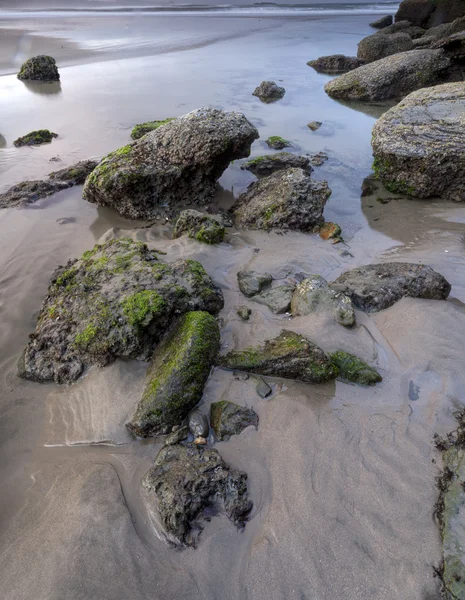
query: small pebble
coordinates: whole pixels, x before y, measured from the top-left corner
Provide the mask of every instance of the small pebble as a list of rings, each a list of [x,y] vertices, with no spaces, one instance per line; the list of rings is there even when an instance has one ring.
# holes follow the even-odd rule
[[[257,393],[260,397],[264,399],[271,395],[272,393],[272,389],[263,379],[259,378],[258,381],[256,388]]]

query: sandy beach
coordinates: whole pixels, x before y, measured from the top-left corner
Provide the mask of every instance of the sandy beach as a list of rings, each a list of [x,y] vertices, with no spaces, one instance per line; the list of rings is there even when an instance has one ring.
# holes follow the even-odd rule
[[[83,201],[79,185],[22,209],[0,209],[0,477],[4,491],[0,498],[0,577],[4,600],[146,600],[283,600],[439,600],[441,588],[433,570],[442,560],[440,531],[433,515],[442,457],[433,444],[433,434],[443,435],[454,428],[453,412],[463,405],[463,356],[465,283],[464,236],[465,209],[461,204],[438,200],[414,200],[399,196],[387,203],[379,202],[379,194],[361,197],[361,182],[372,172],[371,129],[388,104],[348,106],[330,99],[322,88],[331,77],[314,72],[305,62],[326,54],[355,54],[358,41],[369,33],[373,14],[293,15],[78,15],[6,16],[0,10],[0,193],[22,180],[43,178],[51,171],[91,157],[99,158],[128,142],[133,125],[149,120],[175,117],[205,105],[242,112],[258,129],[261,137],[252,145],[252,157],[265,153],[267,136],[280,135],[292,142],[292,150],[301,154],[326,151],[331,159],[312,174],[333,189],[323,215],[341,226],[345,243],[334,245],[312,234],[229,230],[224,243],[211,247],[187,238],[172,239],[172,222],[131,221],[106,208]],[[17,378],[17,362],[33,329],[53,270],[98,242],[127,236],[167,253],[166,260],[197,259],[223,291],[226,304],[220,315],[222,351],[262,342],[289,328],[312,340],[327,352],[340,348],[354,352],[378,368],[384,380],[373,389],[335,381],[320,386],[270,378],[274,394],[264,401],[255,392],[255,380],[215,368],[209,379],[200,407],[225,399],[256,409],[261,425],[221,443],[221,456],[236,468],[246,470],[254,509],[244,531],[239,531],[222,515],[208,521],[196,549],[179,550],[166,545],[152,500],[139,485],[161,446],[160,438],[134,441],[125,427],[141,394],[146,363],[119,360],[106,368],[93,368],[74,385],[37,384]],[[265,307],[244,299],[237,286],[237,272],[247,266],[284,281],[296,272],[317,273],[331,281],[353,266],[389,261],[427,264],[446,277],[453,289],[447,302],[407,298],[374,315],[357,311],[357,327],[348,331],[328,319],[274,315]],[[17,68],[26,57],[43,52],[55,56],[60,70],[61,83],[29,86],[16,79]],[[236,161],[225,171],[212,207],[228,208],[255,178]],[[282,102],[264,105],[251,93],[262,79],[273,79],[287,89]],[[60,137],[41,147],[14,148],[13,140],[38,127],[57,132]],[[244,323],[235,312],[239,304],[251,306],[251,320]],[[309,131],[308,121],[323,121],[319,131]],[[417,397],[408,394],[412,384],[419,387]]]

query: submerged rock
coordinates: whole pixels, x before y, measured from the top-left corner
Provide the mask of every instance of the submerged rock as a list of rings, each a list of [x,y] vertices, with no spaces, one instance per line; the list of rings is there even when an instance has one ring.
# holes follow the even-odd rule
[[[335,54],[337,55],[324,56],[317,59],[307,62],[307,65],[313,67],[317,72],[331,74],[344,73],[362,66],[366,62],[356,57],[350,57],[340,54]]]
[[[325,92],[332,98],[350,100],[371,101],[400,98],[415,90],[436,84],[448,77],[448,70],[451,64],[450,59],[446,57],[443,50],[422,49],[396,54],[366,65],[343,75],[325,84]]]
[[[243,527],[253,505],[248,496],[247,487],[247,474],[232,468],[224,461],[215,449],[188,444],[164,446],[155,458],[155,466],[143,477],[142,486],[156,495],[162,524],[169,540],[176,544],[195,546],[196,540],[202,529],[200,522],[203,510],[221,501],[225,513],[236,526]]]
[[[188,415],[188,423],[189,431],[195,437],[194,443],[199,444],[206,444],[206,438],[208,437],[210,428],[207,416],[199,410],[196,409],[191,411]]]
[[[389,35],[378,33],[374,34],[362,39],[358,46],[357,57],[369,63],[379,60],[388,56],[413,49],[414,47],[411,37],[408,34],[401,32]]]
[[[223,241],[225,233],[225,228],[218,220],[213,217],[191,209],[188,209],[181,212],[179,217],[175,225],[173,233],[173,238],[177,238],[186,233],[188,237],[207,244],[217,244]]]
[[[276,338],[266,341],[263,346],[250,347],[243,350],[233,351],[219,358],[219,366],[229,369],[246,371],[264,375],[280,377],[299,380],[304,382],[319,383],[335,378],[338,371],[320,348],[300,335],[288,330],[283,330]]]
[[[33,131],[26,135],[15,140],[13,144],[17,147],[28,145],[30,146],[35,145],[39,145],[45,143],[50,143],[53,138],[57,138],[58,134],[51,132],[46,129]]]
[[[341,227],[337,223],[331,222],[325,222],[320,228],[319,235],[323,240],[334,239],[340,239],[342,232]]]
[[[463,82],[446,84],[432,88],[420,90],[410,95],[399,104],[388,111],[380,118],[373,128],[372,145],[375,158],[374,167],[375,173],[389,191],[425,198],[439,196],[450,200],[465,201],[465,148],[463,144],[463,138],[465,131],[465,87]]]
[[[290,147],[291,143],[287,140],[279,136],[270,136],[266,141],[266,143],[270,148],[280,150],[284,149],[286,147]]]
[[[312,155],[310,155],[310,164],[313,166],[318,167],[323,165],[329,158],[328,154],[324,152],[319,152]]]
[[[307,126],[310,130],[315,131],[316,131],[321,127],[322,123],[323,122],[316,121],[315,121],[308,123]]]
[[[93,160],[83,160],[69,167],[64,168],[49,174],[49,179],[56,181],[64,181],[73,185],[82,185],[87,177],[96,167],[99,163],[99,161]]]
[[[210,313],[202,311],[194,311],[183,315],[169,333],[156,348],[147,372],[145,388],[134,415],[126,427],[139,436],[166,434],[175,425],[180,423],[196,405],[200,400],[213,363],[219,350],[220,333],[217,321]]]
[[[245,306],[241,306],[236,310],[238,316],[242,319],[247,321],[250,317],[251,311],[251,309]]]
[[[17,76],[20,80],[51,81],[58,81],[61,79],[57,68],[55,59],[49,56],[40,55],[29,59],[24,62]]]
[[[260,99],[263,103],[271,103],[276,101],[282,98],[285,94],[285,88],[279,86],[273,81],[263,81],[254,91],[252,94]]]
[[[302,169],[291,168],[284,171],[279,171],[269,176],[253,182],[239,198],[232,208],[237,216],[239,224],[244,228],[269,230],[275,228],[308,231],[324,222],[323,213],[325,204],[331,193],[326,181],[317,181],[308,176]]]
[[[338,370],[338,377],[343,380],[363,385],[374,385],[382,380],[381,375],[372,367],[358,357],[345,351],[340,350],[329,355],[331,360]]]
[[[344,273],[331,284],[331,288],[350,297],[355,307],[368,312],[375,312],[389,307],[402,298],[407,297],[442,300],[448,297],[451,287],[444,277],[428,266],[409,263],[384,263],[358,267]]]
[[[47,295],[42,305],[37,324],[19,363],[19,375],[37,382],[54,380],[58,383],[71,382],[78,378],[85,367],[95,364],[102,366],[111,362],[117,357],[147,359],[175,317],[191,310],[205,310],[216,314],[223,306],[223,296],[199,263],[191,260],[179,260],[170,264],[159,261],[155,251],[149,250],[145,244],[125,238],[94,246],[93,250],[85,252],[79,260],[72,260],[64,267],[59,267],[53,275]]]
[[[292,296],[291,303],[291,312],[293,316],[298,316],[321,312],[329,312],[333,314],[337,322],[344,326],[349,327],[353,326],[356,320],[353,305],[351,299],[347,296],[330,288],[328,282],[322,277],[318,275],[311,275],[298,284]]]
[[[231,436],[240,434],[246,427],[251,426],[258,428],[259,418],[256,412],[252,409],[247,408],[228,401],[219,401],[211,405],[210,419],[212,427],[219,441],[228,440]]]
[[[283,314],[289,312],[291,304],[291,300],[296,286],[287,284],[266,290],[257,295],[253,296],[253,301],[268,306],[271,311],[275,314]]]
[[[383,28],[387,27],[393,23],[393,16],[391,15],[387,15],[378,19],[371,23],[370,24],[371,27],[379,29],[383,29]]]
[[[123,215],[132,218],[150,219],[162,210],[169,214],[182,202],[193,202],[203,204],[209,201],[214,194],[217,181],[232,160],[248,157],[251,143],[259,137],[257,129],[241,114],[210,108],[201,108],[174,120],[142,137],[138,140],[108,155],[87,179],[82,196],[90,202],[113,207]]]
[[[238,284],[241,292],[247,297],[251,297],[261,292],[265,288],[272,284],[273,276],[267,273],[261,274],[251,270],[242,270],[237,273]]]
[[[310,165],[310,159],[306,157],[293,154],[286,152],[279,152],[279,153],[257,157],[247,162],[241,166],[241,170],[247,170],[258,176],[267,176],[277,171],[281,171],[290,168],[300,168],[309,174],[313,171],[312,167]]]
[[[139,139],[148,133],[159,128],[160,127],[174,120],[174,118],[166,118],[168,119],[161,120],[149,121],[141,124],[137,124],[132,130],[131,135],[131,139],[135,140]]]

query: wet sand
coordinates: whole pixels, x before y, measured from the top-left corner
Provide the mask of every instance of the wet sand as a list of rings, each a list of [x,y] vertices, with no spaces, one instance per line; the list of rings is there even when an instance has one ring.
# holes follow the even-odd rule
[[[99,156],[127,142],[133,123],[179,115],[205,103],[243,112],[258,126],[262,138],[253,145],[253,156],[264,152],[267,135],[283,135],[302,153],[326,150],[332,158],[314,176],[328,181],[333,191],[324,216],[341,224],[346,244],[333,245],[313,235],[228,231],[225,242],[212,248],[184,238],[171,241],[171,223],[148,227],[82,201],[80,187],[64,191],[27,209],[0,210],[0,477],[5,491],[0,498],[0,577],[4,600],[164,599],[291,600],[437,600],[440,588],[432,568],[441,562],[440,533],[432,515],[441,457],[433,445],[433,433],[443,434],[454,428],[452,412],[463,404],[463,357],[465,281],[464,207],[449,202],[398,199],[382,205],[373,197],[360,198],[360,187],[371,166],[370,132],[379,107],[348,108],[328,99],[322,90],[327,78],[306,67],[306,60],[334,52],[354,54],[357,41],[369,32],[370,16],[303,21],[281,21],[281,25],[191,50],[61,67],[61,87],[52,94],[33,93],[51,88],[29,88],[11,76],[0,77],[0,111],[6,146],[0,150],[1,189],[89,156]],[[339,382],[317,386],[272,379],[273,397],[263,401],[255,393],[255,382],[218,369],[211,374],[201,406],[224,398],[256,409],[261,425],[216,446],[225,460],[247,472],[254,509],[244,532],[238,532],[224,516],[214,517],[206,526],[197,549],[175,550],[164,542],[152,501],[142,491],[139,484],[160,446],[160,440],[133,441],[123,426],[140,396],[145,364],[121,360],[104,369],[92,369],[74,386],[38,385],[16,378],[16,363],[32,330],[53,269],[102,240],[128,235],[167,252],[167,260],[190,257],[199,260],[225,293],[225,307],[221,314],[223,351],[263,341],[287,327],[308,337],[328,352],[340,348],[355,352],[378,367],[384,379],[377,387],[367,389]],[[357,313],[357,328],[348,331],[320,317],[273,316],[266,307],[243,298],[237,287],[236,273],[246,265],[284,279],[294,272],[318,273],[330,280],[356,265],[393,260],[426,263],[445,275],[452,285],[451,298],[446,302],[406,299],[380,314]],[[228,207],[254,177],[240,170],[240,161],[225,172],[215,203]],[[265,106],[250,95],[256,84],[267,77],[282,81],[288,92],[281,103]],[[38,126],[50,128],[61,136],[46,147],[15,149],[12,140]],[[241,303],[253,309],[250,322],[241,322],[234,309]],[[319,133],[307,130],[307,121],[325,121]],[[419,387],[418,399],[409,398],[410,381]],[[243,26],[237,22],[222,24],[233,34]]]

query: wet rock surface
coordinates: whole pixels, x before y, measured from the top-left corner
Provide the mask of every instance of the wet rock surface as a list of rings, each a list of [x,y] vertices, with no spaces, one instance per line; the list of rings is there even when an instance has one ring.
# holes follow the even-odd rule
[[[185,445],[171,445],[163,447],[157,455],[154,468],[147,472],[141,485],[156,496],[162,524],[169,540],[174,544],[190,546],[194,546],[202,529],[200,521],[204,509],[220,502],[225,513],[236,526],[243,527],[253,505],[247,494],[247,473],[234,469],[224,462],[217,450],[192,444]]]
[[[202,311],[195,311],[183,315],[155,350],[147,372],[145,388],[134,415],[127,425],[128,429],[139,436],[166,434],[176,425],[182,421],[201,399],[204,387],[219,349],[220,332],[216,319],[209,313]]]
[[[195,443],[206,443],[206,438],[208,437],[210,428],[207,416],[203,412],[198,409],[193,409],[188,415],[188,425],[190,433],[195,437]]]
[[[290,311],[292,297],[295,289],[295,285],[287,284],[268,289],[252,297],[253,301],[267,306],[275,314],[283,314]]]
[[[181,212],[175,225],[173,233],[173,238],[177,238],[184,234],[193,239],[208,244],[217,244],[223,241],[225,233],[225,228],[220,222],[221,218],[215,218],[192,209],[188,209]]]
[[[19,80],[46,81],[59,81],[60,77],[55,59],[49,56],[44,55],[40,55],[35,57],[31,58],[24,62],[17,76]]]
[[[393,16],[391,15],[387,15],[378,19],[371,23],[370,24],[371,27],[379,29],[383,29],[383,28],[387,27],[393,23]]]
[[[300,335],[288,330],[283,330],[276,338],[266,341],[264,345],[247,348],[243,350],[233,351],[219,358],[219,366],[229,369],[246,371],[268,376],[282,377],[312,383],[319,383],[336,378],[337,370],[328,358],[320,348]]]
[[[291,147],[291,143],[287,140],[279,136],[270,136],[266,141],[267,146],[272,149],[281,150],[287,147]]]
[[[434,27],[454,20],[465,15],[465,4],[460,0],[403,0],[400,5],[395,17],[396,21],[407,19],[415,25],[422,27]]]
[[[168,119],[150,121],[143,123],[135,125],[131,133],[131,139],[135,140],[139,139],[148,133],[155,130],[173,120],[175,118],[166,118]]]
[[[358,46],[357,57],[367,63],[370,63],[392,55],[410,50],[414,48],[411,37],[406,33],[398,32],[390,35],[386,35],[382,33],[377,33],[362,39]]]
[[[465,201],[465,152],[463,144],[463,137],[465,130],[465,86],[461,83],[450,83],[432,88],[420,90],[410,95],[382,116],[373,128],[372,146],[375,158],[374,167],[377,176],[389,190],[423,198],[438,196],[452,200]]]
[[[409,263],[382,263],[358,267],[343,274],[331,284],[331,288],[350,297],[355,307],[368,312],[375,312],[389,307],[402,298],[407,297],[442,300],[448,297],[451,287],[444,277],[428,266]]]
[[[231,161],[249,156],[251,143],[258,138],[258,131],[242,114],[210,108],[201,108],[176,119],[142,137],[138,140],[106,156],[85,182],[83,197],[90,202],[113,207],[125,217],[147,219],[152,218],[160,211],[170,215],[176,207],[183,203],[206,204],[214,194],[218,180]]]
[[[422,49],[396,54],[363,66],[353,71],[342,75],[326,84],[325,90],[328,95],[337,99],[370,101],[400,98],[416,90],[439,83],[448,78],[448,70],[451,65],[450,59],[446,57],[443,50]]]
[[[385,35],[389,35],[400,32],[408,34],[413,40],[419,38],[425,33],[425,29],[414,25],[408,20],[404,20],[402,21],[398,21],[383,29],[379,32]]]
[[[73,185],[82,185],[89,174],[96,168],[100,161],[92,160],[84,160],[73,165],[53,172],[49,174],[49,179],[56,181],[64,181]]]
[[[313,171],[308,157],[292,154],[288,152],[279,152],[279,153],[261,156],[255,158],[247,162],[241,166],[241,169],[249,171],[258,176],[267,176],[275,172],[284,170],[288,168],[300,168],[309,174]]]
[[[276,101],[282,98],[285,94],[285,88],[277,85],[274,81],[263,81],[254,91],[252,94],[260,99],[263,103],[271,103]]]
[[[372,367],[358,357],[350,353],[340,350],[329,355],[331,360],[338,370],[338,378],[343,380],[362,385],[370,386],[382,381],[381,375]]]
[[[356,320],[354,309],[351,299],[347,296],[330,288],[328,282],[322,277],[318,275],[311,275],[298,284],[292,296],[290,309],[293,316],[309,315],[313,313],[326,312],[333,314],[336,321],[346,327],[350,327],[354,325]]]
[[[324,152],[319,152],[314,154],[310,155],[310,164],[315,167],[318,167],[323,165],[329,158],[328,154]]]
[[[262,290],[271,285],[273,279],[272,275],[265,273],[261,274],[251,270],[243,270],[238,272],[237,277],[240,291],[247,297],[251,297],[261,292]]]
[[[187,439],[189,432],[189,427],[186,425],[184,425],[179,427],[174,431],[171,434],[167,435],[164,441],[164,445],[174,445],[179,443]]]
[[[19,138],[14,141],[14,145],[17,147],[38,145],[45,143],[50,143],[53,139],[58,137],[58,134],[51,132],[46,129],[33,131],[26,135]]]
[[[85,367],[95,364],[104,366],[118,357],[147,359],[175,317],[192,310],[205,310],[216,314],[223,306],[222,294],[198,262],[190,260],[179,260],[170,264],[159,261],[156,252],[149,250],[145,244],[124,238],[95,246],[93,250],[85,252],[79,260],[70,260],[66,266],[58,268],[53,274],[47,295],[42,305],[35,330],[32,334],[19,363],[19,375],[37,382],[54,380],[58,383],[72,382],[80,376]]]
[[[365,62],[357,57],[350,57],[340,54],[324,56],[314,60],[308,61],[306,65],[313,67],[317,72],[330,74],[345,73],[365,64]]]
[[[211,404],[210,420],[212,428],[219,441],[228,440],[231,436],[240,434],[246,427],[251,426],[258,428],[259,418],[256,412],[252,409],[247,408],[228,401],[221,401]]]
[[[308,176],[302,169],[291,168],[276,173],[252,183],[232,207],[240,226],[247,228],[268,230],[276,228],[303,231],[309,231],[316,225],[320,225],[324,222],[323,213],[325,204],[331,193],[326,181],[317,181]]]
[[[246,321],[249,320],[251,312],[251,311],[252,310],[245,306],[241,306],[236,310],[237,314],[241,319]]]

